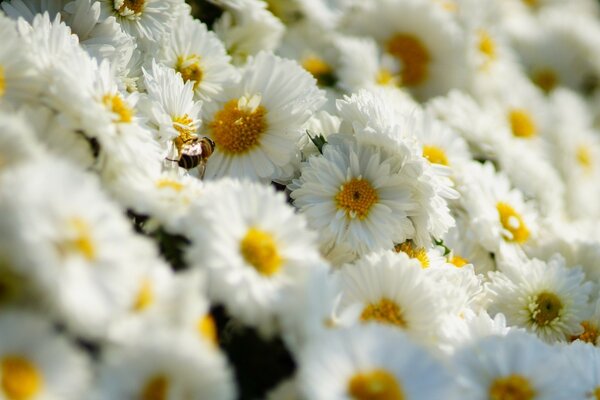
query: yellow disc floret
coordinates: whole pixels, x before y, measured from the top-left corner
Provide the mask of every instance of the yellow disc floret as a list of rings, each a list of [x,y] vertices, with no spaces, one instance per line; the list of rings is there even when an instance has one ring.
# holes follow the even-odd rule
[[[495,379],[492,383],[489,390],[489,400],[531,400],[535,398],[536,393],[527,379],[521,375],[513,374],[511,375]]]
[[[3,395],[9,400],[26,400],[33,399],[41,390],[43,383],[43,377],[41,373],[34,363],[24,357],[17,355],[8,355],[1,359],[0,364],[1,387]]]
[[[156,187],[159,189],[165,189],[167,188],[172,190],[178,192],[182,191],[184,189],[185,185],[180,182],[174,180],[166,179],[160,179],[156,181]]]
[[[199,319],[197,323],[197,329],[200,336],[206,339],[210,342],[214,344],[218,344],[218,333],[216,324],[213,318],[210,314],[206,314],[206,315]]]
[[[423,156],[431,163],[443,165],[448,167],[449,164],[447,156],[445,152],[442,148],[436,146],[425,145],[423,148]]]
[[[596,323],[589,321],[584,321],[580,323],[584,332],[577,336],[571,337],[572,341],[576,340],[580,340],[584,342],[589,343],[596,345],[600,336],[600,327]]]
[[[197,89],[202,80],[203,76],[203,71],[201,67],[200,56],[193,54],[186,56],[179,56],[175,66],[175,70],[180,73],[184,82],[190,81],[194,82],[194,89]]]
[[[97,251],[91,232],[89,224],[81,218],[77,217],[72,217],[68,222],[68,233],[65,238],[56,244],[56,249],[63,258],[71,254],[77,254],[89,261],[95,260]]]
[[[386,51],[396,58],[402,63],[401,84],[410,87],[417,86],[427,81],[430,58],[429,52],[420,39],[410,34],[402,33],[397,33],[390,38],[386,44]]]
[[[485,56],[486,60],[483,67],[486,67],[497,58],[497,54],[496,45],[492,38],[488,32],[484,30],[480,30],[478,33],[478,48],[481,53]]]
[[[455,255],[449,260],[451,261],[449,262],[458,268],[464,267],[463,266],[468,264],[468,261],[465,259],[457,255]]]
[[[245,107],[241,105],[239,100],[234,99],[227,102],[221,110],[216,113],[214,119],[209,125],[216,147],[222,152],[235,155],[242,154],[251,150],[259,145],[261,137],[267,129],[266,110],[263,106],[251,107]]]
[[[113,113],[118,117],[112,121],[114,122],[119,123],[129,123],[132,121],[134,113],[132,109],[128,105],[121,97],[119,94],[107,94],[103,96],[102,103]]]
[[[592,170],[593,166],[593,158],[591,153],[588,147],[584,145],[577,146],[576,154],[577,162],[582,168],[588,172]]]
[[[351,399],[360,400],[404,400],[405,397],[400,384],[393,374],[383,369],[376,369],[371,371],[355,374],[350,380],[348,384],[348,394]]]
[[[498,202],[496,207],[499,214],[500,221],[504,229],[510,233],[510,235],[503,235],[505,240],[522,244],[524,243],[529,239],[530,233],[520,214],[518,214],[514,208],[505,202]]]
[[[172,118],[173,123],[173,127],[179,134],[173,141],[180,155],[184,145],[188,143],[197,138],[196,133],[197,127],[193,120],[186,114],[178,116]]]
[[[313,76],[317,81],[319,85],[324,86],[329,86],[334,83],[333,68],[326,62],[322,59],[316,56],[312,55],[303,59],[301,64],[303,68],[313,75]]]
[[[144,279],[139,289],[133,306],[133,311],[140,312],[148,308],[154,301],[154,291],[152,283],[149,279]]]
[[[378,194],[369,181],[360,177],[358,178],[354,178],[342,185],[339,190],[334,199],[338,209],[344,210],[348,218],[358,218],[362,220],[368,217],[369,212],[373,206],[378,200]]]
[[[549,69],[540,69],[533,72],[531,76],[532,81],[542,90],[547,94],[551,92],[555,89],[558,84],[558,76],[553,70]]]
[[[396,244],[393,249],[397,252],[402,252],[408,255],[410,258],[418,260],[423,268],[429,267],[429,259],[425,248],[420,247],[416,247],[410,239],[400,244]]]
[[[140,400],[166,400],[170,397],[168,395],[169,387],[169,381],[167,377],[163,375],[157,375],[150,378],[144,386],[140,395]]]
[[[369,304],[365,307],[361,315],[361,320],[365,322],[373,321],[385,324],[389,324],[404,328],[407,325],[399,306],[393,301],[386,298],[383,298],[376,303]]]
[[[530,309],[532,322],[539,326],[546,326],[552,323],[561,316],[563,305],[560,299],[556,294],[548,292],[543,292],[535,296],[534,302],[531,302]]]
[[[528,111],[524,109],[517,108],[509,111],[509,120],[511,127],[512,132],[515,137],[524,138],[530,138],[536,136],[537,132],[537,128],[535,123]]]
[[[261,274],[267,276],[271,276],[279,271],[283,263],[283,260],[279,253],[275,240],[270,233],[251,227],[241,241],[240,246],[240,251],[245,261],[253,267]]]
[[[0,98],[1,96],[2,98],[6,91],[6,81],[5,74],[3,66],[0,65]]]

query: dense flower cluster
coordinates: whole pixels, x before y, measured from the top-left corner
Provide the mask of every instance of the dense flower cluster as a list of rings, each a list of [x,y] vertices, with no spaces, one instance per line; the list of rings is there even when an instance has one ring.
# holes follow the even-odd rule
[[[493,400],[600,399],[600,8],[595,0],[217,0],[186,2],[179,0],[5,0],[0,11],[0,400],[163,400],[294,399],[317,400],[489,399]]]

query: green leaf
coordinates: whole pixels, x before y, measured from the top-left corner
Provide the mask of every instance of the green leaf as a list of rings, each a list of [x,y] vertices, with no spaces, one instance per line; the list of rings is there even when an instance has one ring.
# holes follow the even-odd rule
[[[434,239],[434,242],[436,246],[440,246],[444,248],[444,256],[447,256],[451,251],[452,250],[445,245],[443,240]]]
[[[322,155],[323,153],[323,148],[326,143],[327,145],[327,141],[325,138],[322,134],[317,135],[313,137],[309,131],[307,129],[307,134],[312,142],[317,148]]]

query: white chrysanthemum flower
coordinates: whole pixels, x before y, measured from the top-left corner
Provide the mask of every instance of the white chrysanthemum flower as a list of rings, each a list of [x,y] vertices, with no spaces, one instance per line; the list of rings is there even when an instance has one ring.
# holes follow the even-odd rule
[[[88,358],[63,336],[56,333],[50,321],[45,320],[43,316],[15,310],[4,310],[0,316],[0,380],[0,397],[7,400],[44,399],[59,399],[71,400],[80,399],[88,394],[92,376]]]
[[[540,341],[534,336],[525,333],[511,332],[504,336],[492,336],[481,339],[463,347],[452,359],[452,364],[458,374],[458,381],[462,389],[460,395],[462,399],[557,399],[568,399],[573,398],[569,378],[569,374],[562,359],[553,348]]]
[[[6,238],[2,243],[4,250],[9,250],[10,261],[19,273],[37,289],[44,308],[48,308],[68,327],[87,337],[101,337],[104,333],[107,323],[129,307],[135,294],[136,287],[145,266],[142,260],[146,257],[157,256],[152,245],[134,234],[119,208],[103,193],[94,177],[77,170],[73,165],[53,160],[44,160],[15,169],[11,174],[3,176],[0,195],[4,218],[0,219],[1,230]],[[43,175],[38,173],[40,169],[46,171]]]
[[[471,159],[471,155],[468,148],[466,141],[445,124],[433,118],[423,116],[421,128],[416,131],[415,134],[422,147],[422,154],[430,163],[448,167],[453,171],[453,165],[464,163]]]
[[[191,399],[205,399],[226,400],[236,398],[236,391],[231,370],[227,366],[225,357],[215,348],[197,339],[193,334],[162,329],[144,333],[135,343],[124,346],[114,346],[108,348],[100,364],[95,390],[91,398],[97,400],[136,398],[145,399],[164,399],[185,396]]]
[[[392,249],[395,243],[400,243],[411,237],[414,231],[407,214],[416,208],[409,174],[401,172],[402,162],[401,157],[387,156],[377,147],[359,143],[352,137],[345,135],[330,135],[328,144],[323,147],[323,155],[311,157],[301,169],[301,176],[293,182],[291,196],[294,200],[294,204],[307,216],[310,226],[321,233],[323,241],[333,240],[338,243],[346,242],[360,254],[379,249]]]
[[[355,12],[349,12],[341,22],[342,28],[349,33],[367,35],[371,36],[380,43],[385,52],[394,57],[397,64],[395,72],[399,72],[401,85],[407,87],[418,97],[424,99],[447,92],[450,88],[461,88],[465,83],[466,75],[468,71],[463,33],[453,17],[433,2],[416,0],[401,1],[397,0],[381,0],[362,7],[357,7]]]
[[[213,29],[225,45],[228,52],[238,64],[243,64],[249,56],[255,55],[262,51],[274,51],[279,45],[285,30],[285,25],[276,17],[266,9],[267,4],[259,0],[248,0],[241,2],[232,2],[221,0],[212,0],[216,3],[222,3],[226,11],[214,24]]]
[[[12,110],[0,108],[0,174],[9,171],[14,166],[21,164],[30,163],[42,157],[45,149],[39,143],[35,135],[35,131],[27,120],[29,115],[22,111],[16,114]]]
[[[570,398],[591,399],[597,399],[600,394],[600,348],[594,347],[588,343],[576,342],[568,346],[561,348],[563,357],[565,357],[568,370],[570,371],[569,377],[575,381],[572,386],[573,390]]]
[[[221,42],[213,32],[208,30],[205,24],[186,15],[179,18],[176,25],[170,35],[166,36],[159,45],[160,49],[157,57],[158,61],[179,72],[186,83],[192,81],[194,92],[198,98],[207,101],[216,100],[223,90],[223,86],[237,79],[236,71],[230,64],[230,58]]]
[[[358,261],[354,264],[347,264],[338,272],[341,285],[342,297],[338,311],[343,314],[348,309],[355,308],[359,313],[359,320],[363,323],[373,323],[384,324],[404,330],[412,339],[427,343],[433,341],[439,328],[438,324],[443,314],[434,283],[422,269],[420,264],[403,253],[396,254],[391,251],[379,253],[373,253]]]
[[[293,286],[305,285],[310,268],[319,261],[314,234],[307,229],[304,217],[294,214],[293,208],[287,205],[282,194],[276,194],[272,188],[253,183],[223,180],[205,187],[205,194],[192,206],[188,219],[188,237],[193,241],[185,256],[190,265],[207,271],[209,297],[215,301],[224,303],[231,315],[269,335],[275,330],[276,312],[282,299]]]
[[[148,95],[145,99],[145,111],[149,118],[149,124],[157,140],[161,143],[167,159],[178,161],[181,156],[184,147],[198,137],[197,132],[201,122],[199,118],[201,103],[193,101],[193,91],[194,83],[189,81],[184,84],[181,74],[176,74],[175,70],[159,65],[153,62],[150,70],[144,70],[145,87]]]
[[[206,178],[214,178],[228,176],[258,180],[271,180],[285,177],[291,173],[291,162],[297,151],[296,145],[301,135],[306,134],[301,129],[310,116],[324,101],[323,92],[318,89],[314,78],[296,63],[290,60],[285,60],[263,51],[247,63],[242,72],[241,82],[225,89],[223,102],[206,104],[205,122],[202,132],[211,138],[216,144],[215,152],[208,161],[206,168]]]
[[[101,6],[101,17],[106,18],[113,16],[125,32],[133,37],[148,40],[154,42],[158,40],[166,33],[169,26],[176,13],[177,8],[182,4],[174,0],[100,0]]]
[[[454,399],[454,384],[448,371],[427,352],[414,344],[401,332],[390,327],[370,325],[330,331],[308,345],[300,356],[298,384],[305,397],[315,400],[370,399]]]
[[[593,285],[589,282],[585,282],[585,276],[580,268],[567,269],[562,258],[557,256],[546,263],[537,259],[533,259],[520,265],[512,265],[503,269],[505,273],[498,272],[491,276],[491,283],[488,288],[488,294],[491,300],[489,310],[492,314],[503,313],[506,317],[508,324],[522,327],[536,334],[545,341],[551,342],[565,340],[582,332],[581,322],[588,317],[588,301]]]

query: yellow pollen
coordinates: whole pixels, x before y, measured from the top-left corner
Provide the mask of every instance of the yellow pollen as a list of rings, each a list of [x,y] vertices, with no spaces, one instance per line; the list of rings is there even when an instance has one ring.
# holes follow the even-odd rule
[[[280,255],[275,241],[272,235],[264,231],[254,228],[250,228],[240,243],[240,250],[242,255],[246,262],[252,266],[261,274],[265,276],[271,276],[279,271],[283,263],[283,261]]]
[[[428,71],[430,59],[429,52],[420,39],[410,34],[398,33],[393,36],[386,42],[386,51],[402,62],[401,82],[403,85],[411,87],[417,86],[425,82],[428,76]]]
[[[133,116],[133,111],[121,97],[120,95],[116,94],[107,94],[103,96],[102,103],[113,113],[119,117],[113,122],[122,123],[131,123]]]
[[[334,83],[333,70],[331,66],[322,59],[318,57],[314,56],[307,56],[302,62],[302,67],[310,73],[312,74],[315,79],[317,79],[318,84],[322,86],[330,86]]]
[[[532,400],[536,395],[536,393],[526,378],[517,374],[513,374],[505,377],[495,379],[490,387],[489,396],[489,400]]]
[[[577,146],[576,155],[578,164],[584,169],[588,172],[592,170],[593,164],[593,158],[589,149],[589,148],[584,145]]]
[[[179,192],[184,189],[185,185],[181,183],[173,180],[165,179],[161,179],[156,182],[156,187],[159,189],[163,189],[168,188],[173,190],[177,192]]]
[[[399,253],[400,252],[407,254],[410,258],[418,260],[421,264],[422,268],[426,268],[429,267],[429,261],[426,250],[420,247],[418,248],[413,245],[412,241],[408,240],[400,244],[395,245],[394,250]]]
[[[2,98],[6,91],[6,82],[4,70],[4,67],[0,65],[0,98],[1,96]]]
[[[215,322],[213,318],[210,314],[206,314],[206,315],[199,319],[197,325],[197,329],[200,336],[206,339],[210,342],[217,346],[218,342],[218,338],[217,327]]]
[[[443,165],[448,166],[449,164],[447,156],[444,150],[441,147],[425,145],[423,148],[423,155],[430,163]]]
[[[139,14],[143,12],[145,5],[145,0],[123,0],[123,1],[122,5],[118,8],[118,12],[122,15],[126,15],[127,14],[127,10],[131,10],[135,14]]]
[[[341,186],[339,191],[335,197],[337,208],[345,211],[347,217],[352,218],[356,217],[363,221],[367,217],[373,205],[377,203],[378,199],[378,195],[377,192],[370,183],[370,182],[361,178],[354,178]]]
[[[449,262],[458,268],[460,268],[468,264],[468,261],[465,259],[457,255],[454,255]]]
[[[385,324],[395,325],[402,328],[406,328],[406,322],[403,317],[400,307],[394,302],[386,298],[382,298],[379,302],[370,304],[365,307],[361,315],[361,320],[365,322],[374,321]]]
[[[156,375],[147,381],[143,388],[140,396],[140,400],[168,400],[169,382],[168,378],[162,375]]]
[[[355,374],[350,380],[348,386],[348,393],[350,398],[356,400],[404,400],[405,397],[400,384],[393,374],[383,369],[376,369],[371,371]]]
[[[43,383],[43,376],[35,365],[27,359],[17,355],[10,355],[3,357],[0,363],[0,372],[2,393],[6,396],[7,400],[26,400],[33,399],[39,393]]]
[[[553,70],[549,69],[539,69],[541,70],[534,71],[531,76],[532,81],[542,90],[547,94],[551,92],[555,89],[558,84],[558,76]]]
[[[510,235],[503,235],[505,240],[521,244],[527,241],[530,235],[530,233],[521,216],[515,211],[513,207],[506,203],[502,202],[498,202],[496,206],[499,216],[500,221],[504,229],[510,233]]]
[[[532,314],[531,316],[533,321],[539,326],[547,326],[560,317],[563,305],[559,297],[552,293],[546,292],[542,292],[536,296],[531,310]]]
[[[242,154],[250,150],[259,145],[261,136],[267,131],[266,110],[263,106],[259,106],[254,110],[242,109],[238,108],[238,99],[228,101],[221,110],[216,113],[213,121],[209,124],[216,147],[221,151],[228,154]]]
[[[492,61],[496,60],[497,56],[496,45],[492,38],[487,31],[481,29],[478,33],[479,42],[478,43],[478,48],[481,53],[485,55],[486,59],[483,68],[487,68]]]
[[[182,148],[184,145],[197,138],[196,133],[197,128],[193,120],[186,114],[172,118],[173,124],[173,128],[179,133],[178,137],[174,139],[174,143],[177,149],[179,154],[181,154]]]
[[[534,121],[528,112],[524,109],[512,109],[509,113],[509,119],[513,135],[520,138],[531,138],[537,134],[537,129],[536,125]]]
[[[387,86],[396,86],[400,83],[399,80],[398,76],[394,75],[391,71],[385,68],[383,68],[378,71],[376,75],[375,80],[378,85]]]
[[[196,89],[201,82],[203,77],[203,71],[200,65],[200,56],[194,54],[187,56],[178,56],[177,61],[175,66],[175,70],[180,73],[184,82],[193,81],[194,83],[194,89]]]
[[[600,328],[595,323],[588,321],[582,321],[581,325],[585,332],[577,336],[571,337],[572,341],[577,340],[584,341],[582,342],[590,343],[595,345],[600,335]]]
[[[66,238],[57,244],[57,249],[60,255],[64,257],[70,253],[77,253],[83,256],[87,261],[93,261],[96,257],[96,248],[91,233],[90,228],[87,222],[80,218],[74,217],[68,221],[69,229],[71,233],[68,238]]]
[[[138,291],[133,307],[133,311],[140,312],[148,308],[154,301],[154,292],[152,282],[148,279],[144,279],[141,286]]]

